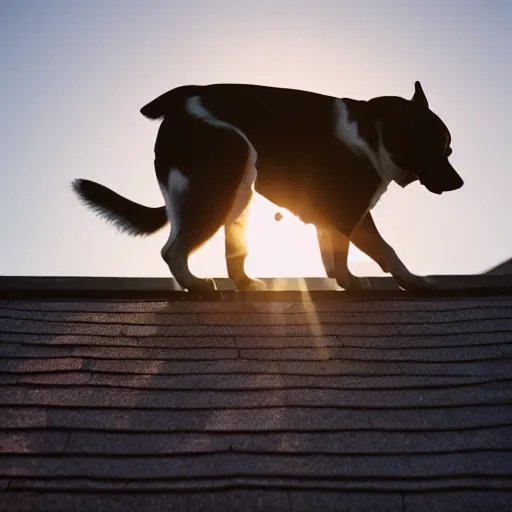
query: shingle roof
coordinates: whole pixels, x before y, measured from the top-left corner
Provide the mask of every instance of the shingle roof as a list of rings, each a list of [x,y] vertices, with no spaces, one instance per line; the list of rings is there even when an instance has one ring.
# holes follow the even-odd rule
[[[509,259],[490,269],[485,273],[488,275],[511,275],[512,273],[512,259]]]
[[[52,298],[32,299],[28,287],[9,300],[4,279],[4,300],[0,300],[0,511],[162,510],[369,511],[512,510],[512,291],[460,296],[416,297],[408,294],[358,295],[328,292],[312,293],[215,294],[203,299],[174,291],[165,298],[108,298],[108,288],[102,298],[63,298],[65,287]]]

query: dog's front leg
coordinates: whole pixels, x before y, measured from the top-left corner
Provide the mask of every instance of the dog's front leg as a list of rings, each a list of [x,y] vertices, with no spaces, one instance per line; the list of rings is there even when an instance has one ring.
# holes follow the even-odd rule
[[[249,210],[249,205],[240,216],[232,223],[225,227],[225,253],[228,275],[235,285],[238,290],[260,290],[265,288],[265,284],[258,280],[250,278],[245,271],[245,263],[248,253],[246,238],[246,232]]]
[[[398,256],[394,250],[382,237],[378,231],[376,226],[370,213],[368,212],[358,225],[352,234],[350,239],[352,243],[376,262],[381,267],[383,271],[391,273],[400,287],[412,291],[416,290],[433,289],[436,287],[434,283],[430,278],[416,275],[410,272]]]
[[[317,236],[323,264],[328,277],[336,279],[338,285],[347,290],[358,290],[369,289],[370,285],[368,279],[354,276],[350,271],[348,267],[348,256],[350,241],[347,237],[336,231],[331,229],[326,229],[317,227]]]
[[[427,277],[419,276],[411,273],[400,259],[394,250],[382,237],[376,227],[371,214],[367,213],[353,232],[350,238],[352,243],[376,262],[384,272],[392,274],[399,286],[407,290],[414,290],[433,289],[436,285]],[[336,230],[317,228],[318,239],[324,266],[328,277],[335,278],[338,284],[346,290],[359,290],[370,289],[371,285],[368,279],[354,276],[348,268],[349,239]]]

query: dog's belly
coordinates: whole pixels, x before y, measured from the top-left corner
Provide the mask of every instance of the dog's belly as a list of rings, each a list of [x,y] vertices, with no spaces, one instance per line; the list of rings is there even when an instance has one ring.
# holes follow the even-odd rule
[[[279,207],[287,209],[305,223],[311,223],[315,224],[320,223],[321,219],[320,211],[314,208],[311,198],[307,193],[305,189],[282,181],[278,183],[266,181],[258,175],[258,179],[256,180],[255,187],[256,192],[260,194]]]
[[[285,208],[306,223],[313,223],[317,220],[313,206],[315,199],[311,184],[311,177],[304,165],[300,165],[292,160],[284,157],[278,158],[267,158],[265,154],[260,154],[256,165],[258,174],[254,186],[256,192],[281,208]]]
[[[338,147],[327,144],[319,152],[299,146],[303,150],[294,154],[282,152],[278,155],[260,151],[257,163],[258,174],[255,184],[256,191],[281,208],[285,208],[304,222],[325,227],[330,226],[343,232],[350,231],[379,197],[381,179],[374,170],[367,165],[361,166],[345,160],[345,153],[340,153]]]
[[[255,190],[267,199],[278,206],[288,210],[303,222],[318,225],[326,224],[333,211],[342,209],[349,202],[344,199],[346,191],[340,190],[339,186],[329,181],[328,176],[322,176],[322,171],[313,172],[298,165],[292,168],[281,166],[268,166],[257,163],[258,175],[255,184]],[[332,187],[336,188],[337,194],[328,193],[334,189]]]

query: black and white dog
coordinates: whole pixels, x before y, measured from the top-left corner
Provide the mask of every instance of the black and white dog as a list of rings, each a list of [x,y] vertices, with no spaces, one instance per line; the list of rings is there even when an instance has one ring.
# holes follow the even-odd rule
[[[239,84],[217,84],[205,86],[182,86],[165,93],[142,108],[141,113],[149,119],[162,119],[155,145],[155,171],[166,205],[153,208],[137,204],[94,182],[78,179],[73,182],[73,190],[85,204],[130,235],[152,234],[170,221],[170,236],[161,253],[172,274],[183,288],[192,291],[215,289],[214,280],[195,277],[188,268],[188,256],[224,226],[228,274],[238,289],[259,289],[261,283],[248,277],[244,269],[247,252],[245,234],[248,206],[255,190],[277,205],[287,209],[304,221],[316,225],[325,271],[345,289],[364,288],[366,281],[352,275],[347,268],[349,240],[379,264],[383,271],[391,273],[402,288],[416,290],[434,286],[428,278],[412,274],[378,232],[370,212],[392,180],[403,187],[417,180],[431,192],[438,194],[460,188],[464,183],[449,162],[451,136],[445,124],[430,109],[420,83],[416,81],[414,98],[379,97],[366,101],[331,97],[298,90]]]

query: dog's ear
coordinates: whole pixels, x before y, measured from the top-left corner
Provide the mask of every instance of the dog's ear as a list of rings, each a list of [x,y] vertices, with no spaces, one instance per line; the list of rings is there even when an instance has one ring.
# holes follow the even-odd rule
[[[415,81],[415,92],[411,101],[415,104],[423,108],[427,108],[428,110],[429,106],[428,101],[425,94],[419,81]]]

